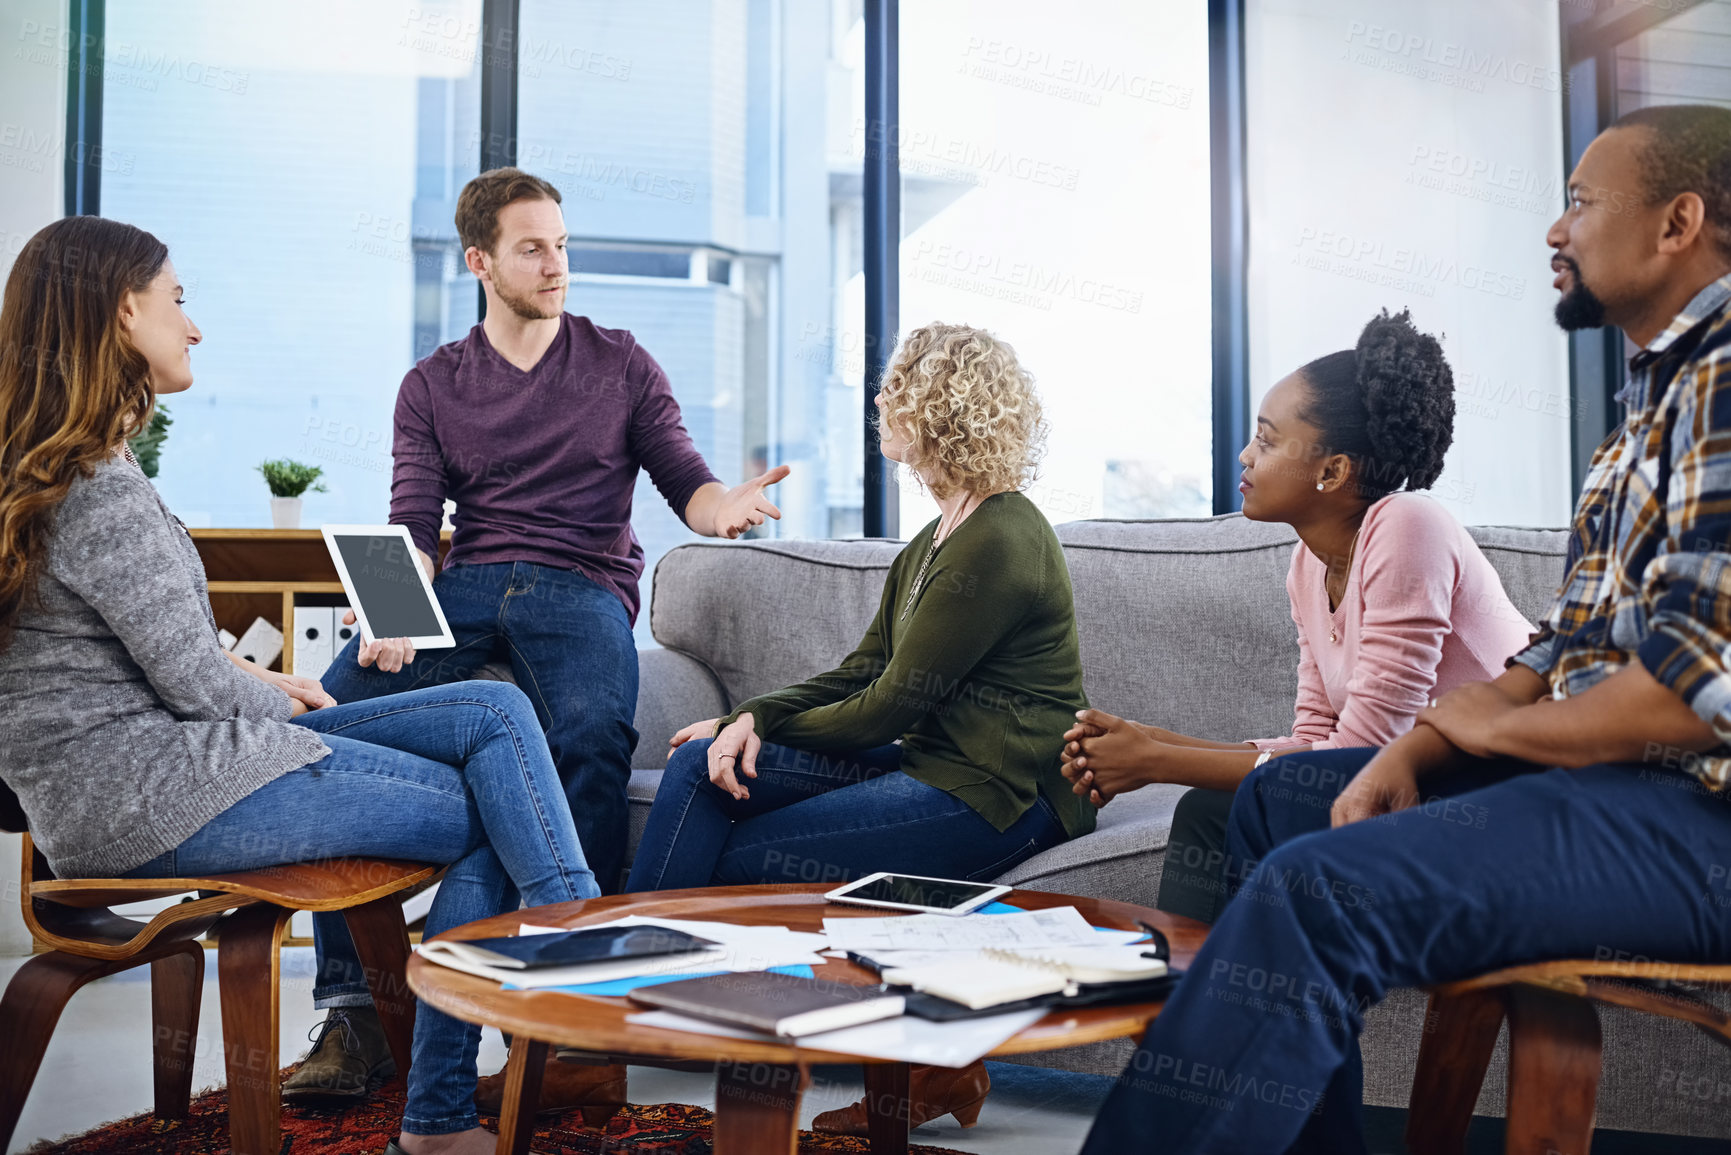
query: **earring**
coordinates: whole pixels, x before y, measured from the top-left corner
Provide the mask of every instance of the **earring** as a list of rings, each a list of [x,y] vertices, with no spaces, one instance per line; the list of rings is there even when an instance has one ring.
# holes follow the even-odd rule
[[[1320,491],[1324,490],[1324,483],[1318,482],[1316,486],[1316,490]]]

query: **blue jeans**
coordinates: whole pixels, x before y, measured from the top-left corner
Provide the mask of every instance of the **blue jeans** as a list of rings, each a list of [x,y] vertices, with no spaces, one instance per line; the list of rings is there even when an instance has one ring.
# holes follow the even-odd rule
[[[219,873],[345,855],[388,857],[450,865],[426,920],[425,936],[518,908],[519,894],[532,905],[587,899],[599,893],[572,826],[569,809],[530,703],[519,690],[503,682],[470,681],[312,711],[295,721],[321,733],[332,754],[272,781],[223,812],[180,845],[130,873],[137,878]],[[422,1005],[417,1008],[403,1129],[414,1134],[440,1134],[469,1129],[479,1122],[473,1100],[480,1029]]]
[[[1376,750],[1356,749],[1285,755],[1252,772],[1237,790],[1228,825],[1228,859],[1242,866],[1243,881],[1109,1096],[1083,1150],[1088,1155],[1143,1149],[1154,1135],[1168,1153],[1363,1152],[1358,1036],[1365,1011],[1394,987],[1421,987],[1547,958],[1651,957],[1679,963],[1722,962],[1731,952],[1731,893],[1724,864],[1731,839],[1731,802],[1681,772],[1653,766],[1607,764],[1567,771],[1499,758],[1420,782],[1425,802],[1390,815],[1330,830],[1332,802]]]
[[[602,890],[616,892],[622,872],[628,834],[627,788],[637,733],[633,726],[638,690],[637,654],[628,615],[618,597],[580,573],[518,562],[447,567],[436,576],[433,586],[457,644],[454,648],[420,652],[412,664],[393,674],[357,665],[358,632],[320,679],[326,691],[343,704],[476,677],[477,670],[496,659],[508,661],[515,680],[533,704],[576,823],[577,835]],[[313,918],[318,959],[313,998],[317,1007],[370,1005],[370,994],[341,914],[318,914]]]
[[[751,797],[739,802],[707,779],[708,740],[695,740],[675,749],[660,784],[627,886],[633,892],[717,885],[849,881],[879,870],[964,879],[992,879],[1066,838],[1053,808],[1042,798],[1002,833],[961,800],[899,771],[901,748],[895,744],[857,752],[816,753],[764,742],[756,760],[757,778],[741,778]]]

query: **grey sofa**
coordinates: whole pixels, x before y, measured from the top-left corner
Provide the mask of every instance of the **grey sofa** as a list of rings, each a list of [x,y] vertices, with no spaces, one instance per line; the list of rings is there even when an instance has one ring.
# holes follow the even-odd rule
[[[1088,696],[1098,708],[1205,737],[1232,740],[1286,733],[1291,721],[1297,649],[1283,584],[1294,536],[1289,529],[1228,517],[1192,520],[1074,522],[1058,527],[1072,573]],[[632,847],[637,844],[673,731],[693,721],[725,713],[733,703],[829,668],[857,643],[872,614],[897,543],[878,541],[691,543],[667,553],[655,571],[650,625],[662,649],[643,651],[637,727],[641,734],[632,777]],[[1597,1111],[1599,1127],[1731,1138],[1731,1052],[1683,1023],[1601,1007],[1606,1067]],[[1173,806],[1182,788],[1154,787],[1117,799],[1101,812],[1097,832],[1029,859],[1001,879],[1020,886],[1152,904],[1158,888]],[[1367,1104],[1405,1106],[1424,1023],[1424,995],[1399,990],[1368,1015],[1363,1036]],[[1521,612],[1536,620],[1560,583],[1566,546],[1565,531],[1482,527],[1472,530]],[[1116,1074],[1130,1053],[1128,1042],[1037,1056],[1039,1064]],[[1506,1054],[1501,1043],[1478,1112],[1501,1115]]]

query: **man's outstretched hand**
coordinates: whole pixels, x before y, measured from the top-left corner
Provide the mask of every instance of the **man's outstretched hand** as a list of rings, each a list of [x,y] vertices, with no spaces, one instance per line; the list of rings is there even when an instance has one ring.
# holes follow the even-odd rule
[[[762,525],[768,519],[780,519],[781,511],[765,494],[766,489],[789,476],[791,469],[786,465],[780,465],[737,486],[724,490],[719,483],[713,482],[700,488],[693,496],[688,506],[686,523],[699,532],[734,540],[754,526]]]

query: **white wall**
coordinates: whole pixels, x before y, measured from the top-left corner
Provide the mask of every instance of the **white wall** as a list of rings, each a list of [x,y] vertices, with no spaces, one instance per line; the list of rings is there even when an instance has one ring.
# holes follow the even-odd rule
[[[0,39],[6,63],[0,70],[0,284],[26,239],[62,214],[66,72],[59,37],[65,26],[65,0],[0,0]],[[19,909],[20,837],[0,834],[0,957],[28,953],[32,944]]]
[[[1250,365],[1253,409],[1269,386],[1317,355],[1349,347],[1377,308],[1410,306],[1416,325],[1441,337],[1456,377],[1456,441],[1434,494],[1467,524],[1565,525],[1571,510],[1569,397],[1565,340],[1550,318],[1554,299],[1544,234],[1563,206],[1562,77],[1556,0],[1247,0],[1248,176],[1250,187]]]
[[[0,56],[6,63],[0,70],[0,273],[7,272],[28,236],[62,215],[66,75],[64,52],[59,45],[66,22],[64,0],[0,0]]]

